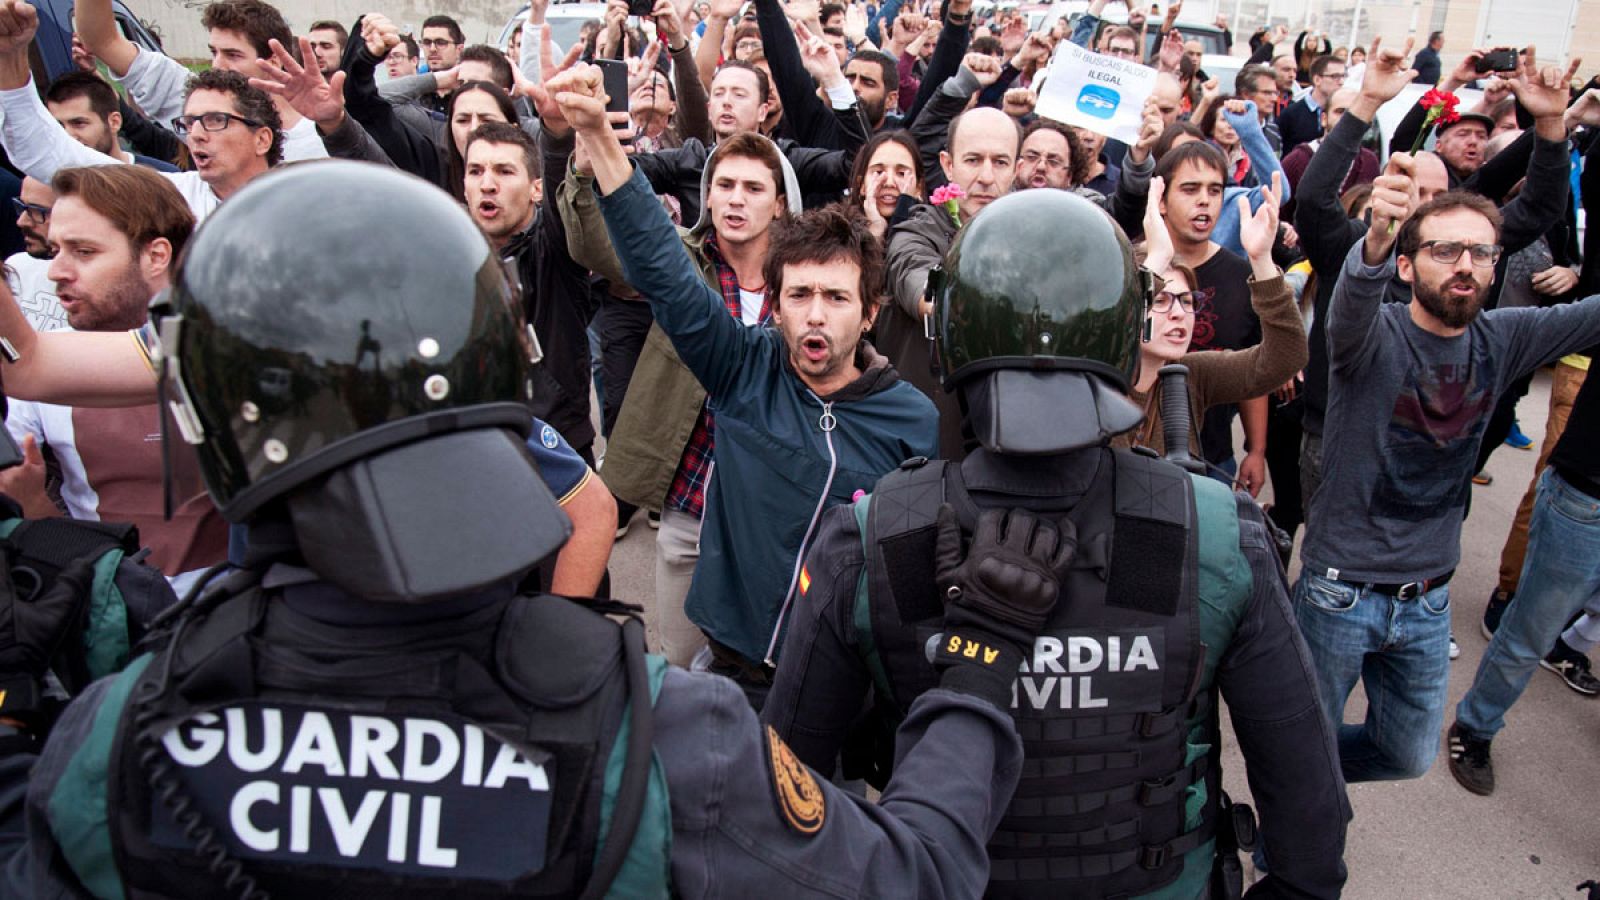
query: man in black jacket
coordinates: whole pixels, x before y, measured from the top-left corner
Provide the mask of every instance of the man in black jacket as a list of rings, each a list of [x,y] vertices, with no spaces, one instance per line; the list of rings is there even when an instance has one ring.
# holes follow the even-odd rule
[[[528,320],[533,326],[544,356],[534,370],[533,413],[556,429],[592,467],[595,432],[589,415],[590,353],[585,329],[592,312],[587,270],[573,261],[567,249],[566,230],[554,206],[557,186],[565,174],[572,144],[547,141],[542,149],[515,124],[489,123],[474,131],[467,146],[465,188],[468,212],[502,258],[515,267]]]

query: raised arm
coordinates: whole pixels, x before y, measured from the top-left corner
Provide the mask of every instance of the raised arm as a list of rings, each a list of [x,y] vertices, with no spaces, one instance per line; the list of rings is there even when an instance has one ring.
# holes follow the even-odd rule
[[[1527,171],[1527,180],[1521,193],[1502,210],[1504,221],[1500,240],[1507,253],[1516,253],[1547,233],[1564,215],[1570,190],[1570,166],[1564,117],[1567,105],[1568,85],[1579,64],[1575,59],[1564,72],[1560,67],[1538,68],[1533,55],[1535,48],[1529,47],[1520,71],[1511,80],[1512,89],[1521,104],[1534,118],[1535,143]]]
[[[695,55],[682,24],[674,0],[657,0],[654,12],[658,33],[665,39],[667,51],[671,57],[673,82],[675,86],[677,107],[675,127],[680,140],[695,138],[709,145],[715,140],[710,121],[707,88],[697,74]]]
[[[15,363],[0,364],[0,377],[10,398],[79,406],[134,406],[155,403],[157,381],[150,361],[135,332],[36,332],[28,322],[5,279],[0,279],[0,335],[11,342],[20,357]]]
[[[88,50],[105,63],[118,78],[124,78],[141,50],[123,35],[115,20],[112,0],[77,0],[74,9],[76,32]]]
[[[628,283],[649,300],[656,321],[673,342],[674,349],[711,396],[725,396],[736,379],[757,368],[746,361],[766,340],[766,333],[747,328],[727,314],[720,295],[704,281],[643,173],[635,170],[604,113],[601,72],[595,67],[581,64],[553,79],[547,86],[566,120],[573,125],[593,167],[601,212]]]

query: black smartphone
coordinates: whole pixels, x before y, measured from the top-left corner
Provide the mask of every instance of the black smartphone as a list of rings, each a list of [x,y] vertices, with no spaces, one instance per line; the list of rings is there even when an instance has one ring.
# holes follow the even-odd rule
[[[1482,56],[1475,64],[1475,71],[1480,73],[1516,71],[1519,67],[1519,58],[1521,51],[1513,48],[1505,48],[1495,50]]]
[[[654,6],[653,0],[629,0],[628,14],[631,16],[648,17],[652,15]]]
[[[627,112],[629,107],[628,92],[628,66],[624,60],[600,59],[596,61],[602,72],[603,87],[608,97],[606,108],[607,112]]]

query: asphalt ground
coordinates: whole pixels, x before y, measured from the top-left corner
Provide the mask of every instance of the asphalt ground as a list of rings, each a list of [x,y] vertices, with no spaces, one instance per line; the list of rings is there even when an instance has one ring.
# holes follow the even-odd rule
[[[1600,698],[1575,694],[1560,678],[1540,668],[1507,718],[1507,726],[1492,745],[1498,783],[1495,795],[1481,798],[1460,788],[1449,773],[1441,728],[1439,757],[1427,775],[1410,781],[1358,784],[1348,788],[1354,816],[1347,835],[1348,898],[1484,898],[1488,900],[1526,900],[1583,897],[1573,890],[1580,881],[1600,878]],[[1450,587],[1454,631],[1463,655],[1452,664],[1445,727],[1454,719],[1454,706],[1470,684],[1487,642],[1479,630],[1482,612],[1497,581],[1500,552],[1517,505],[1532,476],[1536,453],[1501,447],[1487,463],[1493,484],[1474,487],[1473,508],[1463,530],[1461,561]],[[648,604],[653,596],[653,535],[641,512],[614,549],[610,567],[615,597]],[[1549,378],[1542,372],[1518,407],[1522,431],[1542,440],[1548,406]],[[1245,766],[1223,717],[1225,789],[1237,799],[1249,800]],[[1366,707],[1359,686],[1346,711],[1347,721],[1359,721]]]

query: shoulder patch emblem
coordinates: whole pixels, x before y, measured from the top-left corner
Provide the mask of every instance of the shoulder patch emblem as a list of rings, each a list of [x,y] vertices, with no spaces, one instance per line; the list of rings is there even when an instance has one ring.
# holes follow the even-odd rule
[[[824,826],[826,816],[825,798],[811,771],[791,751],[770,725],[766,729],[770,764],[777,803],[789,825],[803,835],[814,835]]]
[[[540,438],[543,445],[549,449],[556,449],[559,443],[559,438],[555,429],[551,426],[547,424],[542,427]]]

